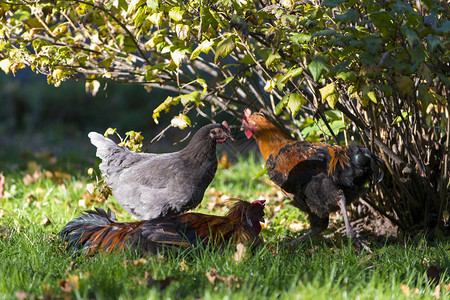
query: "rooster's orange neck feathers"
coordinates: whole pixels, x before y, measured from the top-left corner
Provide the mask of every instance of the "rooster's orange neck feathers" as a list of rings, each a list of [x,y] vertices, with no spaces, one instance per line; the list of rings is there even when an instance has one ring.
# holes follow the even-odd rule
[[[295,141],[276,126],[264,117],[258,114],[254,114],[247,120],[251,126],[253,123],[256,128],[253,134],[253,136],[257,143],[261,153],[266,162],[270,154],[276,156],[281,148],[286,145],[290,143],[294,143]]]

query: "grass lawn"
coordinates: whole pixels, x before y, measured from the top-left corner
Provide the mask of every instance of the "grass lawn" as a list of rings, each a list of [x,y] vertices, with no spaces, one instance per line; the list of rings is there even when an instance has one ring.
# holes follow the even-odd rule
[[[6,184],[3,199],[0,199],[0,299],[56,298],[83,299],[287,299],[404,299],[408,298],[429,299],[450,299],[450,242],[436,242],[431,244],[422,239],[384,243],[371,243],[372,253],[355,248],[344,239],[340,240],[333,237],[319,237],[303,245],[295,251],[286,249],[283,239],[288,235],[297,235],[290,229],[301,229],[307,226],[304,215],[286,203],[280,203],[281,196],[278,189],[270,184],[267,177],[252,178],[261,170],[261,164],[253,159],[240,159],[231,167],[219,170],[198,211],[220,214],[227,212],[227,199],[231,197],[253,200],[262,197],[268,199],[266,218],[270,221],[262,233],[266,243],[264,247],[248,253],[239,263],[234,260],[235,249],[213,250],[191,249],[177,255],[141,257],[131,251],[112,255],[99,255],[88,257],[72,257],[56,239],[56,234],[70,220],[92,206],[115,209],[119,221],[132,220],[111,198],[104,202],[100,202],[86,191],[86,185],[94,180],[82,173],[74,171],[57,171],[49,157],[47,163],[28,161],[28,171],[5,171]]]

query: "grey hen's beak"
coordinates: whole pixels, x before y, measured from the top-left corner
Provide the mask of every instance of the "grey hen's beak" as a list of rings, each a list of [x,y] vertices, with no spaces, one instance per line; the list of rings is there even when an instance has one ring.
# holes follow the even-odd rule
[[[230,128],[227,122],[225,121],[224,120],[221,124],[227,129],[227,134],[228,132],[227,139],[228,137],[231,141],[235,141],[235,138],[232,136]]]

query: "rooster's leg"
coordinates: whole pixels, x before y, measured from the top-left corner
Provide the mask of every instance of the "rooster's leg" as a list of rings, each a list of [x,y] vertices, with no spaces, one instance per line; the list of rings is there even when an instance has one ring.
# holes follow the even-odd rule
[[[349,221],[346,208],[346,199],[344,195],[342,194],[339,201],[340,206],[343,216],[346,229],[346,234],[348,238],[353,239],[356,245],[363,247],[366,251],[371,252],[372,252],[370,248],[367,244],[367,242],[364,237],[361,236],[354,231]]]
[[[310,223],[311,228],[309,232],[308,232],[302,236],[292,241],[288,244],[288,246],[293,248],[306,241],[318,234],[324,230],[328,227],[329,219],[328,215],[325,217],[320,217],[314,213],[310,213],[308,218]]]
[[[348,238],[354,238],[355,236],[355,234],[351,225],[348,218],[346,207],[346,199],[344,195],[342,194],[341,194],[339,202],[342,214],[343,214],[344,221],[346,229],[346,234]]]

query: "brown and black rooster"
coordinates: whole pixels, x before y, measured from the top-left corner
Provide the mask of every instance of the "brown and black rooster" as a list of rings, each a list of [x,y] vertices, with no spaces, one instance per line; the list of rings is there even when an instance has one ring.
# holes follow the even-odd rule
[[[291,200],[292,204],[304,212],[308,213],[311,230],[306,234],[291,243],[291,245],[295,245],[319,233],[328,227],[330,213],[341,209],[343,215],[347,236],[355,238],[355,234],[348,219],[346,208],[351,202],[358,199],[366,190],[366,183],[376,184],[382,180],[383,174],[381,167],[383,161],[372,153],[368,149],[358,145],[343,146],[324,143],[294,140],[272,123],[260,113],[252,113],[248,108],[244,112],[243,124],[247,138],[254,137],[265,161],[270,179],[279,186]]]
[[[198,130],[185,148],[177,152],[160,154],[148,153],[136,153],[126,148],[119,147],[114,142],[100,134],[93,132],[89,133],[91,143],[97,147],[97,156],[103,160],[99,165],[100,171],[106,176],[106,182],[112,190],[112,194],[120,205],[128,212],[142,220],[147,220],[165,216],[176,215],[196,207],[202,200],[206,189],[214,177],[217,167],[216,144],[225,142],[231,135],[228,125],[225,121],[221,124],[210,124],[203,127]]]
[[[146,221],[123,223],[117,222],[114,215],[110,211],[106,213],[103,209],[89,210],[79,217],[71,220],[58,235],[61,240],[68,242],[67,249],[72,249],[76,253],[91,254],[101,251],[110,253],[114,250],[121,251],[126,245],[143,253],[150,253],[155,254],[169,248],[176,250],[197,244],[223,246],[229,243],[237,244],[244,243],[255,246],[263,243],[259,236],[261,229],[260,221],[264,222],[264,210],[265,200],[258,200],[251,203],[241,200],[237,200],[230,209],[226,216],[217,216],[198,213],[187,213],[169,217],[162,217]]]

